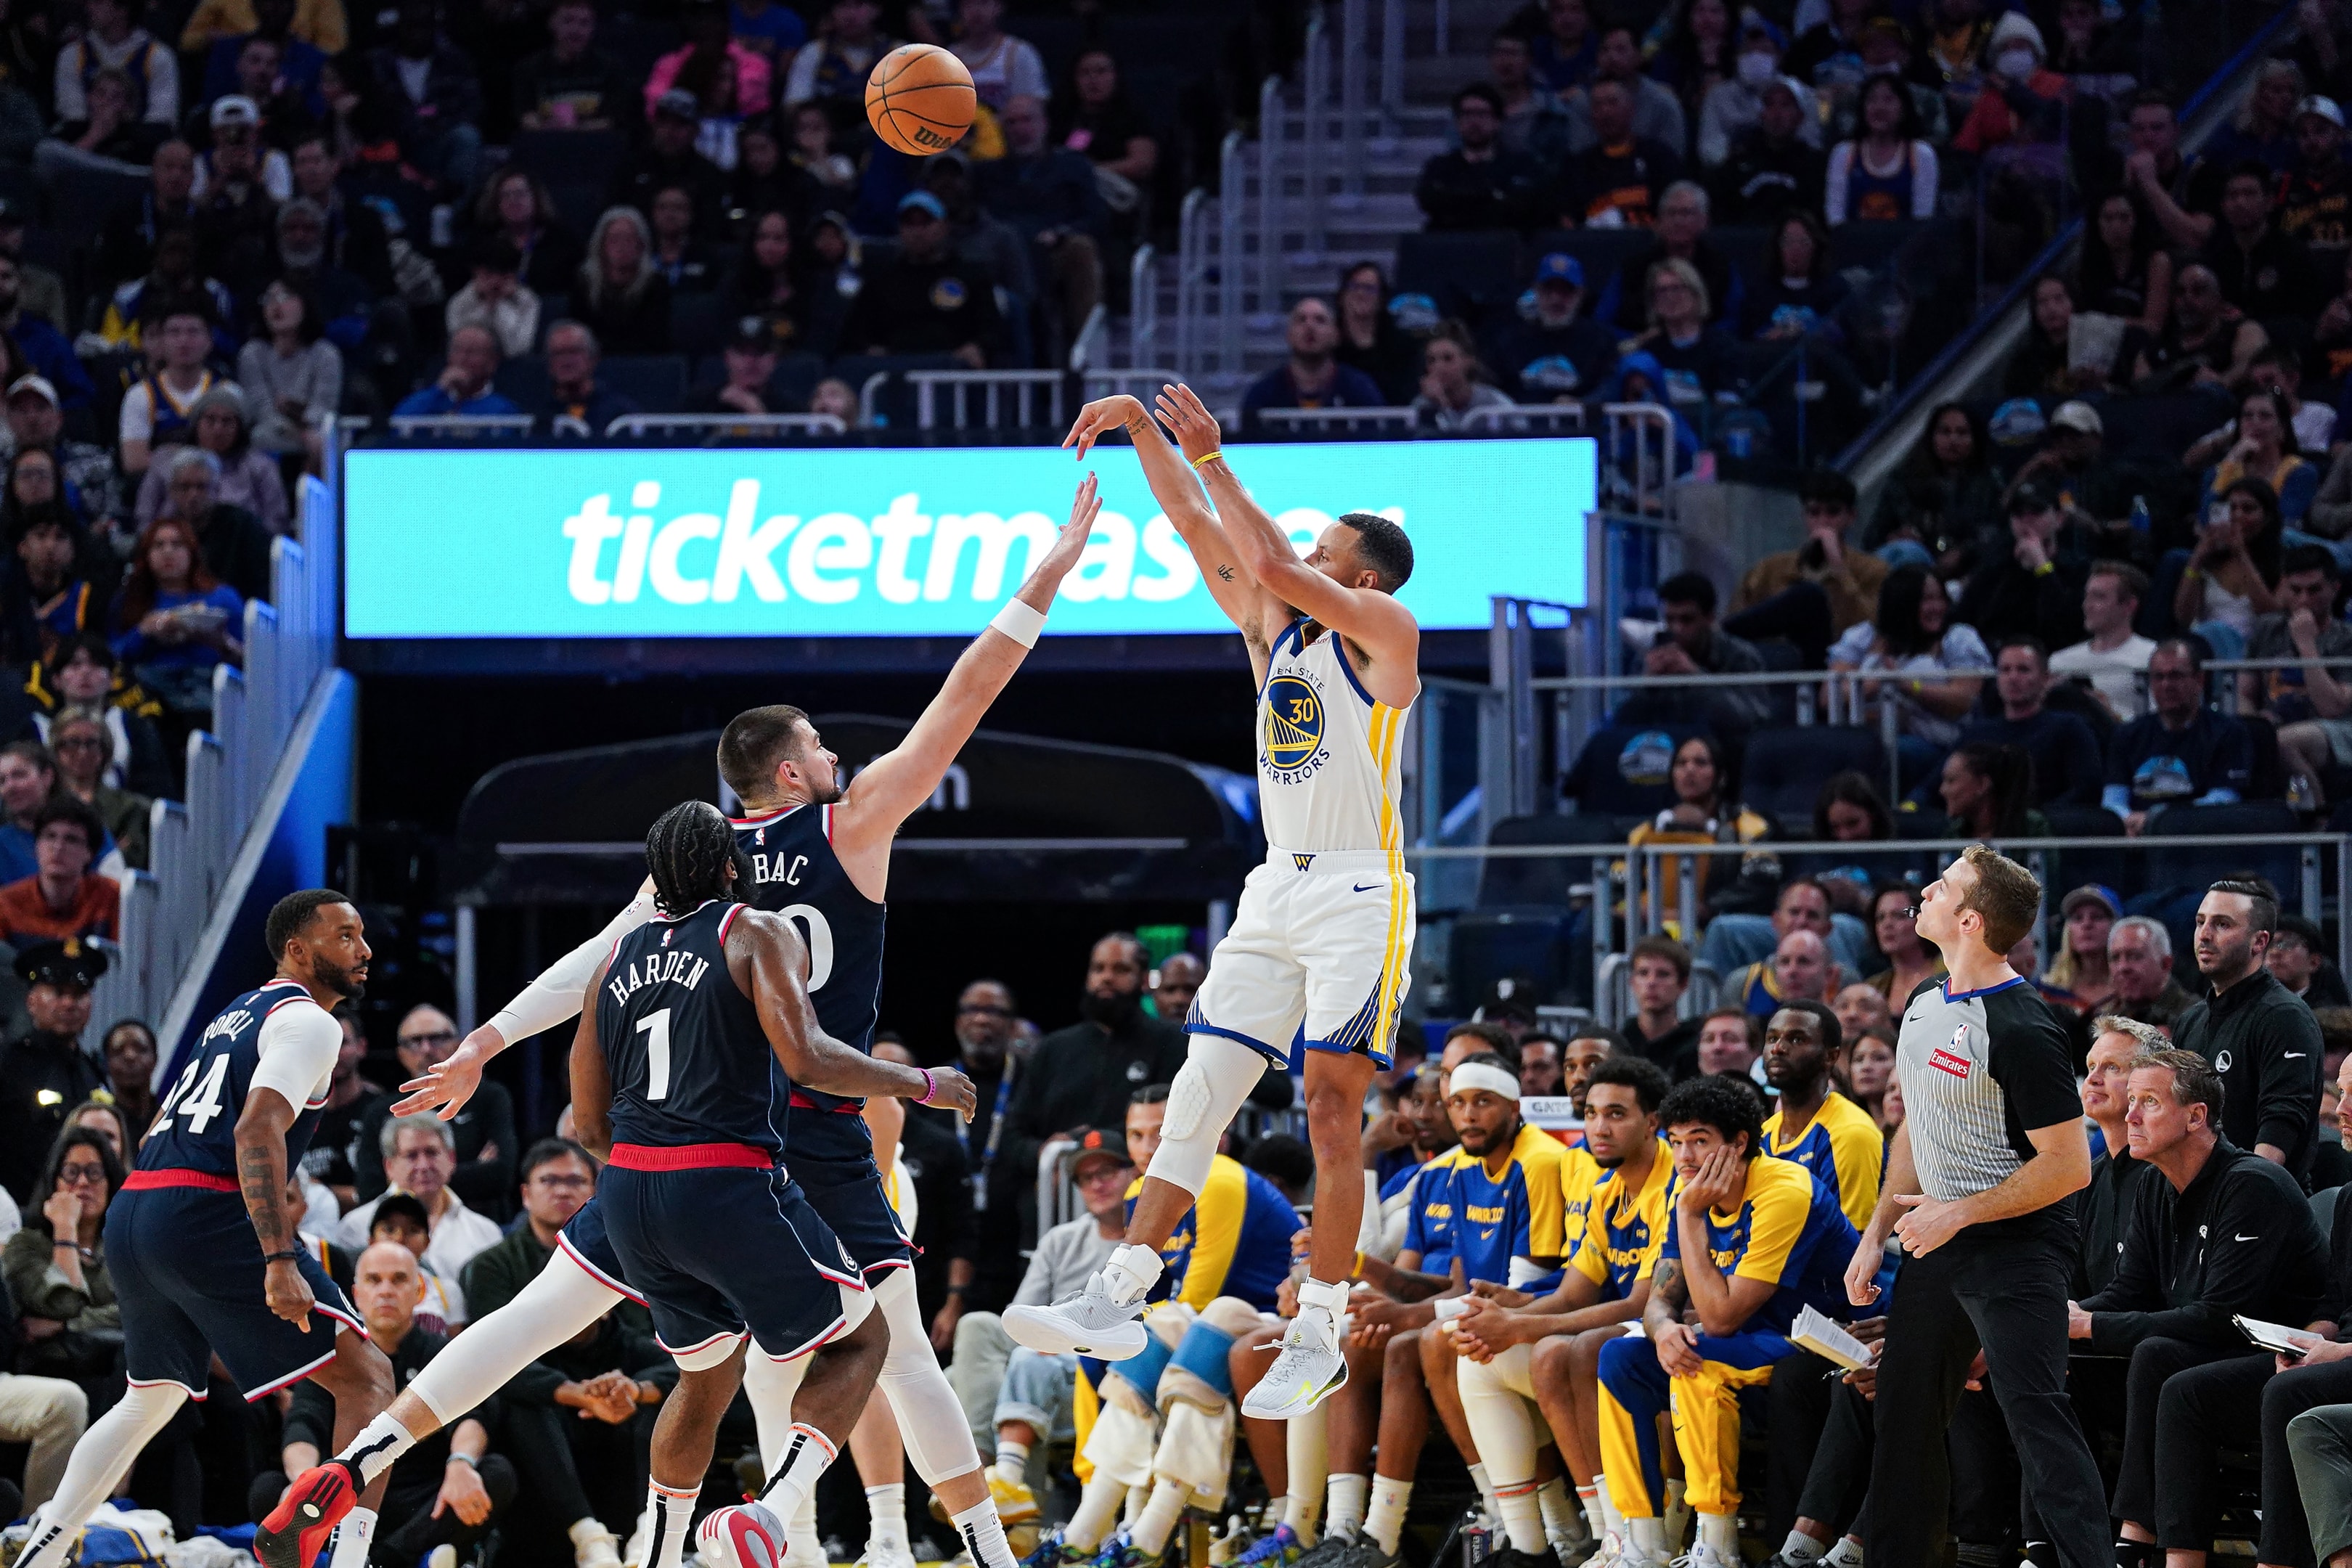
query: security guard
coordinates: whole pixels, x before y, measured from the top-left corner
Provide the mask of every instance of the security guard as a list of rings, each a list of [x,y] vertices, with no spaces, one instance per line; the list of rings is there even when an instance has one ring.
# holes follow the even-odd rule
[[[23,1208],[36,1207],[31,1195],[51,1145],[71,1110],[106,1084],[103,1068],[79,1044],[91,1013],[90,989],[109,966],[104,952],[78,938],[28,944],[17,954],[14,970],[28,987],[26,1006],[34,1025],[30,1032],[0,1049],[0,1183]]]

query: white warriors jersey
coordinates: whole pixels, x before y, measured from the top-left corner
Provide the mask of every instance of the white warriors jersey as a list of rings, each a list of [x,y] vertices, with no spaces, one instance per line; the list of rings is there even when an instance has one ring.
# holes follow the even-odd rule
[[[1402,842],[1400,800],[1400,756],[1409,707],[1391,707],[1371,698],[1349,663],[1339,634],[1327,630],[1307,641],[1307,620],[1301,618],[1278,634],[1270,651],[1267,679],[1258,705],[1258,771],[1264,829],[1268,845],[1279,849],[1319,852],[1401,850]]]

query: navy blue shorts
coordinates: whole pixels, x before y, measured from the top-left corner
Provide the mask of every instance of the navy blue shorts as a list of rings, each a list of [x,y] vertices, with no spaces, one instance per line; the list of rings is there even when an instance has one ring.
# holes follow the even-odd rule
[[[619,1256],[609,1237],[599,1198],[593,1195],[559,1235],[559,1247],[587,1272],[638,1305],[646,1305],[644,1296],[628,1285]]]
[[[265,1302],[266,1264],[242,1198],[234,1192],[175,1186],[124,1190],[110,1203],[103,1229],[107,1263],[121,1314],[128,1379],[132,1385],[177,1384],[199,1401],[205,1396],[211,1357],[216,1352],[249,1403],[299,1380],[332,1360],[341,1328],[366,1332],[354,1310],[311,1250],[304,1250],[297,1264],[317,1303],[307,1331],[277,1316]]]
[[[845,1111],[829,1111],[794,1103],[789,1112],[785,1164],[790,1175],[851,1257],[856,1259],[866,1283],[876,1286],[892,1269],[911,1268],[915,1250],[888,1199],[874,1157],[871,1133],[862,1116]]]
[[[799,1189],[765,1164],[649,1170],[624,1166],[618,1150],[600,1182],[599,1206],[626,1277],[650,1308],[659,1342],[674,1357],[691,1358],[749,1335],[771,1358],[787,1361],[814,1349],[846,1327],[849,1299],[866,1289],[856,1264]]]

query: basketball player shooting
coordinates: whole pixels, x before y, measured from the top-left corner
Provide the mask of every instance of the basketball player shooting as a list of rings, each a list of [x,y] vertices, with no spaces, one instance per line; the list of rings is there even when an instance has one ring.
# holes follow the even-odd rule
[[[1139,1317],[1163,1267],[1160,1253],[1202,1189],[1223,1131],[1267,1066],[1286,1067],[1293,1041],[1304,1043],[1306,1098],[1318,1183],[1309,1277],[1275,1364],[1243,1404],[1245,1415],[1277,1420],[1308,1413],[1347,1380],[1339,1328],[1361,1222],[1360,1111],[1373,1073],[1389,1066],[1414,935],[1413,884],[1402,867],[1398,761],[1407,711],[1418,694],[1418,623],[1395,596],[1412,569],[1412,545],[1396,522],[1360,511],[1340,516],[1301,559],[1286,532],[1251,498],[1221,452],[1218,424],[1187,386],[1161,393],[1156,413],[1207,489],[1207,501],[1139,399],[1122,395],[1087,405],[1066,442],[1083,459],[1098,437],[1126,428],[1157,500],[1191,551],[1215,601],[1242,633],[1258,686],[1258,773],[1268,859],[1252,872],[1186,1024],[1191,1051],[1171,1089],[1163,1136],[1132,1213],[1125,1242],[1081,1292],[1045,1307],[1011,1307],[1003,1316],[1011,1337],[1040,1352],[1130,1358],[1146,1346]]]

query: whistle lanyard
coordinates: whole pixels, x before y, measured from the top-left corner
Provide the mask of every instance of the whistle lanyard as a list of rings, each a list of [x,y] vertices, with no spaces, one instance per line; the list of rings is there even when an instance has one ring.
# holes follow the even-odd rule
[[[1008,1054],[996,1094],[990,1131],[982,1151],[979,1166],[969,1174],[972,1188],[972,1207],[975,1212],[984,1212],[987,1206],[987,1180],[999,1149],[1013,1085],[1015,1064]],[[971,1155],[968,1124],[959,1121],[956,1124],[956,1133],[969,1166]]]

